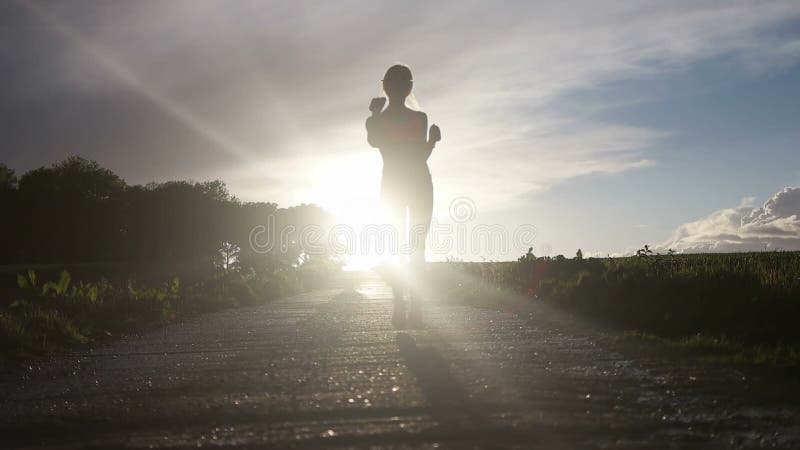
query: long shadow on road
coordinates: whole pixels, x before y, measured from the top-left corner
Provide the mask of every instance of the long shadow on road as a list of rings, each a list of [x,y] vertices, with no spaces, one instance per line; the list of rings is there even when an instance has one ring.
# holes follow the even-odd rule
[[[431,346],[418,346],[414,338],[406,332],[398,332],[396,336],[397,344],[409,370],[415,375],[418,385],[434,410],[468,406],[469,400],[467,392],[452,375],[448,363],[437,349]]]

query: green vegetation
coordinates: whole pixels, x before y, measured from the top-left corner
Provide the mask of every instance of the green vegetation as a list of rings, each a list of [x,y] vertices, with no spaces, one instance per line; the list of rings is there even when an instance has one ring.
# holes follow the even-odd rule
[[[693,336],[678,338],[666,338],[655,335],[632,331],[605,336],[613,341],[624,346],[630,346],[634,351],[643,348],[649,351],[655,350],[662,354],[669,354],[680,357],[693,357],[703,361],[762,365],[797,366],[800,361],[800,345],[794,344],[749,344],[723,337],[698,334]]]
[[[0,356],[24,356],[167,323],[192,314],[261,302],[320,284],[336,267],[320,248],[312,257],[301,248],[299,234],[307,224],[324,229],[332,224],[328,213],[312,204],[280,209],[275,203],[245,203],[230,195],[222,181],[171,181],[130,186],[116,174],[95,162],[75,156],[50,166],[33,169],[19,176],[0,162],[0,284]],[[258,230],[256,244],[251,246],[254,230]]]
[[[581,253],[571,260],[562,256],[537,258],[530,252],[514,262],[467,263],[450,261],[449,267],[469,277],[457,279],[477,303],[492,303],[492,289],[499,287],[511,289],[533,301],[540,301],[605,326],[635,332],[632,336],[649,336],[682,348],[705,349],[713,353],[714,342],[719,353],[751,354],[750,361],[799,362],[800,330],[795,324],[800,314],[800,252],[775,252],[728,254],[676,254],[656,255],[646,246],[636,256],[616,258],[583,258]],[[464,279],[481,280],[470,285]]]
[[[43,281],[34,270],[17,275],[18,293],[10,302],[0,305],[0,358],[15,358],[37,355],[102,338],[140,331],[149,327],[167,324],[188,316],[238,306],[253,305],[316,286],[338,268],[333,264],[315,262],[270,272],[260,272],[235,268],[219,268],[208,277],[184,286],[177,277],[156,285],[147,285],[130,280],[120,283],[112,283],[104,277],[95,282],[73,281],[69,272],[64,270],[53,281]]]

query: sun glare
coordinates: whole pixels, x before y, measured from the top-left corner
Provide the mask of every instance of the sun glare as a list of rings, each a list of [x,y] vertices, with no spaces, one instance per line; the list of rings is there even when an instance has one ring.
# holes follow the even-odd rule
[[[381,262],[388,256],[377,250],[375,245],[362,241],[363,231],[367,225],[386,223],[379,197],[380,175],[380,162],[368,156],[355,155],[347,158],[340,158],[330,161],[318,178],[313,195],[315,202],[333,214],[335,225],[348,227],[356,237],[355,246],[351,248],[342,256],[344,263],[343,269],[352,271],[368,270]]]

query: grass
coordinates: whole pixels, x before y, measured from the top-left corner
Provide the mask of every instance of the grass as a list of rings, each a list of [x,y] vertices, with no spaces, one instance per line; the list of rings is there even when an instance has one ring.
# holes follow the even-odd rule
[[[530,302],[539,302],[570,313],[605,327],[627,333],[628,338],[672,351],[679,350],[702,358],[761,364],[800,365],[800,328],[796,325],[800,312],[800,252],[779,252],[685,255],[653,255],[643,251],[640,256],[617,258],[538,258],[529,252],[516,261],[475,263],[450,262],[433,271],[438,283],[449,287],[450,295],[474,305],[502,307],[502,296],[495,291],[500,288],[513,291]]]
[[[679,357],[689,357],[702,361],[716,363],[727,363],[749,365],[782,366],[796,367],[800,361],[800,346],[784,344],[747,344],[729,339],[725,337],[698,335],[680,338],[667,338],[651,334],[634,331],[629,331],[605,336],[615,342],[624,345],[645,346],[649,350],[653,350]]]
[[[258,304],[280,297],[293,294],[318,285],[336,270],[335,266],[325,263],[309,263],[298,267],[289,266],[279,270],[257,273],[252,270],[227,270],[215,269],[184,284],[177,276],[163,281],[137,281],[133,276],[112,281],[102,277],[94,281],[74,281],[69,271],[63,270],[54,278],[46,280],[33,269],[16,274],[16,288],[4,289],[5,299],[0,305],[0,359],[16,360],[44,354],[97,340],[140,331],[174,322],[186,317],[232,307]]]

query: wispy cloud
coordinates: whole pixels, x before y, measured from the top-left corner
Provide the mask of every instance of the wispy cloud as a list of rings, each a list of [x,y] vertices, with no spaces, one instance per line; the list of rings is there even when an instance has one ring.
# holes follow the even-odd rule
[[[800,17],[798,2],[681,2],[614,3],[610,2],[373,2],[267,2],[177,1],[113,3],[99,8],[92,2],[40,4],[49,27],[6,28],[20,42],[33,33],[41,46],[25,49],[3,48],[4,55],[17,51],[38,52],[47,66],[32,66],[39,89],[4,91],[3,99],[23,106],[45,122],[56,98],[52,91],[79,91],[84,98],[118,97],[118,91],[140,93],[179,119],[173,126],[153,130],[147,121],[128,118],[129,105],[99,101],[106,109],[92,114],[120,118],[131,137],[109,149],[103,128],[77,135],[63,134],[49,145],[72,149],[71,140],[90,156],[102,154],[103,162],[135,181],[146,181],[151,173],[124,173],[143,146],[132,136],[195,134],[214,136],[211,145],[192,149],[190,160],[173,158],[174,148],[144,150],[152,165],[171,167],[183,176],[221,177],[246,199],[282,202],[316,201],[328,191],[319,176],[334,177],[342,161],[363,165],[360,170],[339,171],[342,177],[362,176],[366,184],[373,182],[380,163],[364,141],[363,121],[369,98],[379,94],[378,83],[385,67],[398,60],[410,64],[416,75],[416,95],[432,121],[442,125],[444,140],[430,160],[442,209],[450,195],[470,195],[486,210],[513,207],[528,195],[590,172],[613,174],[657,164],[659,158],[649,150],[669,136],[662,130],[599,121],[596,114],[579,114],[561,104],[566,94],[616,81],[661,76],[678,71],[699,60],[724,55],[740,60],[743,66],[782,67],[800,58],[796,37],[770,31]],[[584,106],[593,111],[613,107],[630,99],[607,98]],[[223,163],[215,143],[235,143],[236,153]],[[176,141],[168,138],[150,138],[147,143]]]

